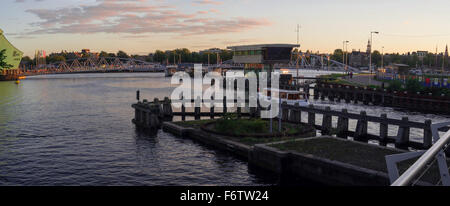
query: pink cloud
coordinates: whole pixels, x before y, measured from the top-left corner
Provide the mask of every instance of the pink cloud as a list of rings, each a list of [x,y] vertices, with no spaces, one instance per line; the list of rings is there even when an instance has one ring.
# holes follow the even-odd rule
[[[238,17],[222,18],[200,18],[198,14],[205,14],[208,12],[218,12],[218,10],[211,9],[210,11],[199,12],[191,14],[182,12],[175,7],[170,5],[148,5],[145,0],[97,0],[98,3],[94,5],[82,5],[75,7],[56,9],[29,9],[28,12],[36,15],[41,21],[31,24],[37,28],[29,33],[36,34],[75,33],[112,33],[135,34],[166,33],[170,33],[182,35],[189,35],[240,32],[258,27],[270,25],[268,20],[262,19]],[[202,0],[203,4],[215,4],[220,2],[206,0]]]

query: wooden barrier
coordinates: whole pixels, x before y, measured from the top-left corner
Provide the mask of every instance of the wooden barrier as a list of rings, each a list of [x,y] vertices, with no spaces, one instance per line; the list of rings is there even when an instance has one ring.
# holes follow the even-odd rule
[[[376,89],[364,87],[351,86],[319,82],[314,89],[314,99],[318,99],[325,100],[325,98],[331,101],[341,101],[341,99],[345,99],[346,104],[351,102],[358,103],[360,102],[366,105],[370,104],[375,105],[394,107],[404,108],[417,111],[433,112],[441,114],[450,114],[450,98],[443,96],[436,97],[431,94],[427,94],[419,93],[413,94],[406,92],[390,91],[386,89]]]
[[[409,121],[407,117],[402,118],[401,120],[388,118],[386,113],[379,116],[369,116],[365,111],[361,111],[360,114],[351,113],[344,109],[341,111],[335,111],[328,107],[321,109],[311,105],[304,107],[282,103],[281,107],[282,111],[282,121],[298,124],[302,124],[302,112],[308,115],[306,124],[311,125],[322,132],[323,135],[330,135],[334,134],[338,137],[342,138],[353,137],[355,141],[367,142],[370,140],[377,140],[380,145],[384,146],[392,142],[396,148],[407,149],[411,148],[418,149],[425,149],[430,148],[432,144],[431,125],[431,120],[426,120],[422,123]],[[222,116],[228,112],[226,103],[222,111],[217,112],[215,107],[211,107],[209,112],[201,112],[201,104],[198,103],[206,101],[198,99],[193,112],[188,112],[182,103],[181,112],[173,112],[171,106],[171,102],[167,97],[163,102],[156,99],[152,102],[145,100],[132,105],[135,110],[135,119],[132,121],[138,125],[150,128],[159,128],[162,121],[172,121],[173,116],[181,116],[182,121],[186,121],[186,116],[191,116],[198,120],[202,117],[208,117],[212,119]],[[410,130],[413,128],[423,129],[423,142],[410,141]],[[236,113],[239,118],[243,116],[254,117],[258,117],[257,113],[261,108],[250,109],[250,112],[244,114],[239,107]],[[368,134],[368,122],[379,123],[379,135]],[[388,136],[388,130],[389,126],[398,126],[398,131],[396,136]],[[357,122],[355,131],[350,131],[349,126],[349,120],[356,120]],[[317,114],[322,115],[322,121],[320,125],[317,125],[315,120]],[[333,117],[337,117],[337,127],[333,129],[332,122]],[[446,127],[440,131],[446,131],[450,128]],[[222,102],[227,103],[226,97]]]

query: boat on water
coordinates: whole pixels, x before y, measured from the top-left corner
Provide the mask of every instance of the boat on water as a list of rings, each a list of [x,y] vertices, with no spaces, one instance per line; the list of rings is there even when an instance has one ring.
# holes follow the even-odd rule
[[[264,98],[268,100],[270,100],[274,99],[279,101],[281,97],[281,102],[285,102],[290,105],[294,105],[298,103],[300,105],[298,106],[307,107],[309,104],[308,99],[305,93],[300,91],[292,90],[275,89],[271,88],[265,88],[264,87],[263,92],[258,93],[260,97],[260,98]]]

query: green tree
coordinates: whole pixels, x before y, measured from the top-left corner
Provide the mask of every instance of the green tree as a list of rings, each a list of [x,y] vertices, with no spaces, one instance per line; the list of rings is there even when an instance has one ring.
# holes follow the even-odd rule
[[[46,60],[48,64],[49,63],[62,62],[66,60],[66,58],[64,56],[55,54],[50,54],[52,55],[47,56]]]
[[[373,50],[372,56],[372,60],[373,64],[378,65],[376,66],[381,66],[381,53],[379,51],[375,50],[374,52]]]
[[[6,49],[4,49],[0,51],[0,70],[12,68],[10,67],[13,67],[13,65],[9,64],[5,61],[6,57],[5,53],[6,51]]]
[[[103,51],[101,51],[99,55],[99,57],[105,57],[103,58],[109,57],[109,54],[107,52]]]
[[[335,61],[342,62],[343,58],[343,53],[342,49],[336,49],[332,55],[331,55],[330,59]]]
[[[125,52],[121,50],[120,49],[117,53],[117,57],[122,58],[129,58],[128,54]]]
[[[164,52],[160,50],[156,50],[154,55],[153,58],[154,61],[157,62],[164,63],[162,62],[166,61],[167,57],[165,52],[164,54]]]

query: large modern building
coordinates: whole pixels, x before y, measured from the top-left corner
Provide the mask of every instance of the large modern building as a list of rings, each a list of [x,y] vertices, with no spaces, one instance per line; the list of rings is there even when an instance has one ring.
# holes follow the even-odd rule
[[[11,67],[5,68],[0,67],[0,80],[12,80],[18,77],[19,73],[18,67],[19,67],[23,54],[23,52],[22,52],[15,47],[7,40],[3,34],[3,32],[0,28],[0,51],[5,50],[4,54],[5,54],[6,57],[4,61],[7,65],[11,65]]]
[[[292,50],[296,47],[300,47],[300,45],[292,44],[260,44],[256,45],[252,45],[234,46],[227,47],[233,51],[233,63],[238,64],[244,64],[245,70],[268,71],[272,69],[274,64],[281,63],[289,63],[291,56]]]

